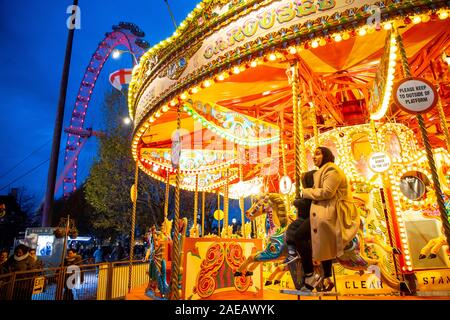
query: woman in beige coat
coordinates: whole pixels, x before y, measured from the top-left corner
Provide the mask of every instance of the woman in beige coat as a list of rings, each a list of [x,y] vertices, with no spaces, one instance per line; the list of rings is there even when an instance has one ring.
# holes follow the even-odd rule
[[[345,246],[355,237],[359,227],[360,221],[358,213],[351,193],[350,186],[344,173],[334,162],[334,156],[328,148],[322,147],[318,147],[315,151],[313,158],[314,163],[319,169],[314,175],[314,187],[301,189],[301,197],[313,200],[310,211],[311,236],[312,256],[313,260],[326,262],[324,264],[325,287],[332,285],[331,278],[331,261],[344,253]]]

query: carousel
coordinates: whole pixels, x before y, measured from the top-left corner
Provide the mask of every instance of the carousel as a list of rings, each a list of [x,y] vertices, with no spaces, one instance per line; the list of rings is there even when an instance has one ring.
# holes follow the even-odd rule
[[[302,172],[314,169],[312,154],[317,146],[325,146],[332,150],[338,165],[349,179],[361,219],[361,225],[353,244],[333,265],[336,295],[430,295],[450,293],[450,218],[450,137],[447,120],[450,97],[449,72],[449,9],[447,1],[399,0],[378,1],[368,0],[264,0],[203,0],[187,17],[172,36],[148,50],[134,69],[128,97],[129,113],[134,122],[132,154],[136,162],[136,176],[131,198],[136,199],[137,174],[139,170],[166,184],[165,221],[151,236],[152,250],[149,295],[156,299],[261,299],[269,289],[281,294],[299,289],[302,281],[301,262],[284,265],[285,248],[284,231],[297,216],[291,201],[299,195],[298,183]],[[194,212],[180,219],[180,189],[195,193]],[[232,198],[239,201],[241,227],[236,232],[229,221],[229,202]],[[205,193],[214,193],[220,200],[214,213],[204,212]],[[218,232],[205,233],[204,216],[212,213],[218,224]],[[175,187],[175,196],[169,200],[169,186]],[[169,212],[168,202],[175,202],[174,212]]]

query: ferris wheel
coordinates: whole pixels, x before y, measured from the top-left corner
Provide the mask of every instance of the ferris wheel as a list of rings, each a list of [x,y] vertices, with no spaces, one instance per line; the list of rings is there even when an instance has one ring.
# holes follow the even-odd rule
[[[96,50],[92,56],[86,69],[78,91],[73,109],[69,127],[64,130],[68,135],[65,149],[64,168],[58,179],[55,189],[55,194],[61,185],[63,185],[63,195],[66,197],[76,190],[77,179],[78,157],[81,150],[89,137],[99,135],[90,128],[85,128],[85,118],[97,79],[105,63],[113,51],[118,46],[125,46],[132,55],[134,59],[134,63],[137,63],[140,58],[149,47],[149,44],[142,38],[146,35],[139,27],[132,23],[124,22],[120,22],[119,24],[112,27],[112,32],[107,32],[104,39],[100,42]]]

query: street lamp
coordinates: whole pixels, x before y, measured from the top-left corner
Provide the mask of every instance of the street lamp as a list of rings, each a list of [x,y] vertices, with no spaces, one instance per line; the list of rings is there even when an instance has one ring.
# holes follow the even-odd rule
[[[133,59],[133,63],[134,65],[138,64],[137,58],[136,57],[134,53],[128,50],[114,49],[111,54],[113,59],[117,59],[124,53],[130,53],[132,55]]]
[[[123,122],[126,126],[127,125],[131,124],[131,119],[129,117],[125,117],[123,118]]]

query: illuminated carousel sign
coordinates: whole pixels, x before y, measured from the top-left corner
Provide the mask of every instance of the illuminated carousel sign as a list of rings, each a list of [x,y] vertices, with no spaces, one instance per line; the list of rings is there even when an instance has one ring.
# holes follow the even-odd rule
[[[206,41],[206,47],[203,52],[204,58],[209,59],[218,53],[223,52],[232,47],[236,44],[260,35],[260,34],[280,25],[296,20],[295,18],[305,17],[310,15],[327,11],[336,7],[336,1],[332,0],[319,0],[317,1],[292,1],[285,3],[274,3],[256,12],[250,16],[239,20],[222,32]]]

